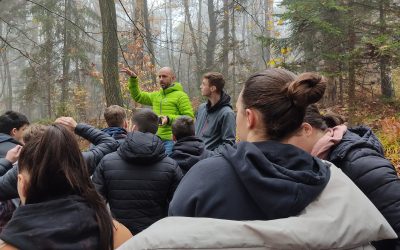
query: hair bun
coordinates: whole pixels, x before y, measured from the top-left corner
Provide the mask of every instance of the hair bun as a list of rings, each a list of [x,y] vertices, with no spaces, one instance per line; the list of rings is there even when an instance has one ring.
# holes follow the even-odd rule
[[[324,94],[326,86],[326,79],[320,75],[316,73],[307,72],[299,75],[296,80],[290,83],[287,88],[287,94],[288,96],[296,106],[305,107],[309,105],[317,102],[321,99]]]

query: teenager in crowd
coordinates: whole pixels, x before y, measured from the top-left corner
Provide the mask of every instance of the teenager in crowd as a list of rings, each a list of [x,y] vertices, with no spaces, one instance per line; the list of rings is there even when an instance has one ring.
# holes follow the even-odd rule
[[[156,114],[149,109],[142,109],[133,115],[132,122],[134,131],[129,133],[126,139],[120,146],[116,152],[106,155],[101,161],[94,174],[92,179],[97,189],[109,203],[111,211],[115,218],[127,227],[132,233],[137,234],[158,220],[167,216],[169,202],[171,201],[174,192],[182,176],[181,171],[176,162],[166,155],[164,145],[160,138],[156,135],[158,127],[158,118]]]
[[[41,249],[45,248],[58,249],[114,249],[132,236],[129,231],[117,222],[113,221],[107,210],[105,202],[96,191],[90,179],[89,173],[74,135],[63,126],[59,125],[52,125],[47,128],[43,135],[32,139],[22,150],[19,161],[18,176],[18,191],[22,205],[16,209],[12,218],[0,235],[0,239],[6,243],[5,249],[10,246],[20,249]]]
[[[90,175],[93,173],[97,165],[106,154],[113,152],[118,148],[118,144],[112,137],[89,125],[81,123],[78,124],[72,117],[61,117],[56,119],[55,123],[60,124],[66,127],[71,131],[89,141],[95,146],[89,150],[81,153],[84,159]],[[14,167],[1,177],[0,175],[0,201],[16,198],[18,197],[17,186],[17,179],[18,171],[17,167]],[[36,128],[28,129],[28,134],[24,133],[24,138],[28,138],[28,140],[37,136],[37,134],[41,134],[47,127],[43,125],[37,125]]]
[[[17,145],[23,145],[22,134],[29,124],[27,117],[21,113],[13,111],[8,111],[0,116],[0,158],[4,158],[9,150]]]
[[[381,144],[379,140],[369,128],[362,126],[350,128],[343,124],[344,120],[341,116],[329,112],[325,115],[321,114],[316,105],[311,105],[307,109],[303,124],[296,134],[288,142],[305,150],[313,155],[331,162],[341,169],[363,192],[379,210],[396,232],[399,237],[400,233],[400,180],[391,162],[384,157],[384,152]],[[377,249],[400,249],[400,241],[398,239],[374,243]]]
[[[180,116],[172,125],[173,141],[174,139],[175,143],[173,148],[170,157],[176,161],[182,170],[183,174],[187,173],[191,167],[199,161],[207,158],[213,155],[212,151],[207,150],[204,143],[199,137],[195,136],[195,132],[194,121],[191,117],[185,116]]]

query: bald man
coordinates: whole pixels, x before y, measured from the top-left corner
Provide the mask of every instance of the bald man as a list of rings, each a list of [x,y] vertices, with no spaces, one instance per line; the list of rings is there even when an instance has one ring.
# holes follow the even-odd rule
[[[124,68],[120,71],[126,73],[129,77],[128,86],[132,97],[135,101],[144,105],[152,106],[153,110],[159,117],[159,127],[157,133],[158,136],[163,140],[167,155],[171,154],[173,145],[171,124],[181,115],[185,115],[193,118],[194,116],[192,107],[188,96],[184,91],[181,84],[177,82],[173,70],[169,67],[162,67],[158,73],[158,77],[161,88],[159,91],[151,92],[144,92],[139,89],[137,76],[135,72],[127,68]]]

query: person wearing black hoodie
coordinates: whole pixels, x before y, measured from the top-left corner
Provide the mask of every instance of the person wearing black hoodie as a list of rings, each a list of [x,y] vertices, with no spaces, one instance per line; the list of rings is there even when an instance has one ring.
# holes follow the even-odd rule
[[[102,159],[94,174],[92,179],[98,192],[109,202],[111,212],[115,218],[128,228],[131,232],[135,234],[140,232],[158,220],[167,216],[168,206],[170,201],[179,182],[182,177],[182,173],[177,163],[166,155],[164,145],[160,138],[156,134],[158,127],[158,118],[156,114],[149,109],[143,109],[134,114],[133,119],[133,128],[134,132],[129,133],[124,143],[122,143],[116,152],[109,154]]]
[[[205,149],[205,145],[203,141],[195,135],[194,121],[191,117],[185,116],[180,116],[172,125],[173,141],[174,139],[175,143],[172,149],[172,154],[169,156],[176,161],[184,174],[185,174],[189,171],[191,167],[201,160],[205,159],[215,154],[211,151]]]
[[[22,136],[23,132],[29,124],[29,122],[26,116],[18,112],[12,111],[8,111],[0,116],[0,158],[4,158],[9,150],[17,145],[23,145]]]
[[[297,77],[291,72],[281,69],[269,69],[252,76],[247,80],[236,104],[238,136],[241,142],[234,146],[226,145],[219,155],[200,161],[185,175],[177,189],[169,207],[169,216],[205,217],[234,220],[269,220],[288,217],[297,215],[319,196],[324,189],[330,179],[329,164],[325,163],[302,150],[291,145],[285,144],[285,140],[293,134],[302,124],[306,108],[309,104],[317,102],[323,95],[325,88],[325,79],[315,73],[304,73]]]
[[[215,72],[209,72],[204,75],[200,87],[202,95],[208,98],[207,102],[200,105],[196,114],[195,131],[196,136],[203,140],[208,150],[219,152],[225,145],[233,145],[236,140],[236,130],[235,115],[230,104],[231,98],[224,90],[225,81],[222,74]]]

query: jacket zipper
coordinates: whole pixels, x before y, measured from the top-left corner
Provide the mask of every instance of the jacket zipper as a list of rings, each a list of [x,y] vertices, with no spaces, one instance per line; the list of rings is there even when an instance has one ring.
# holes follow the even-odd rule
[[[160,115],[162,115],[162,103],[165,96],[165,90],[163,90],[162,98],[160,102]]]

